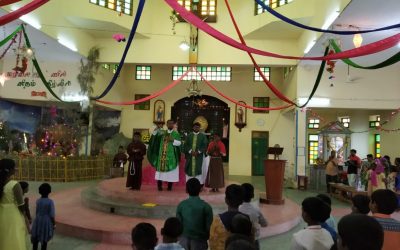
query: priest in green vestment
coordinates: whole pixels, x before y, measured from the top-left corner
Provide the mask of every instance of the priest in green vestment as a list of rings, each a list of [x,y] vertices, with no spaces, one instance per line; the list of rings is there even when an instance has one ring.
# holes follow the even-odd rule
[[[187,137],[185,141],[184,147],[185,159],[186,157],[185,169],[186,177],[187,179],[195,177],[195,178],[199,179],[200,183],[204,185],[204,177],[202,174],[203,159],[204,159],[208,144],[208,141],[206,135],[200,131],[200,124],[196,122],[193,125],[193,131]]]
[[[164,130],[160,127],[154,130],[151,137],[149,142],[149,146],[147,156],[150,163],[156,170],[155,178],[157,181],[159,191],[162,191],[162,181],[168,182],[168,190],[171,191],[173,182],[179,182],[179,165],[181,152],[180,150],[181,142],[181,138],[179,133],[174,130],[175,122],[172,120],[167,120],[167,130]]]

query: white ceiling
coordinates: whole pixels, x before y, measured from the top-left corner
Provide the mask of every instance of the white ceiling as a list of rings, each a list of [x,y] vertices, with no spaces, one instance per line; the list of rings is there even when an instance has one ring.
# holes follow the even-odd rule
[[[337,25],[345,26],[352,25],[358,27],[361,29],[372,29],[381,27],[400,23],[400,0],[386,0],[382,1],[372,0],[352,0],[350,3],[335,21],[332,25],[333,29],[342,30],[347,30]],[[352,35],[343,35],[323,34],[318,40],[316,44],[306,56],[319,56],[323,54],[324,49],[324,45],[328,39],[333,38],[340,39],[342,51],[354,48]],[[376,64],[386,59],[400,51],[400,47],[397,46],[385,51],[372,55],[360,57],[352,59],[353,61],[366,66]],[[400,29],[392,29],[394,30],[383,31],[365,34],[362,34],[363,40],[363,45],[377,41],[396,34],[400,32]],[[304,61],[304,64],[311,64],[315,63],[319,64],[319,62]]]
[[[82,56],[78,53],[72,51],[64,46],[60,44],[54,39],[48,36],[42,32],[26,24],[26,30],[33,49],[35,50],[35,54],[36,58],[40,61],[55,61],[78,62]],[[4,39],[4,37],[8,35],[14,31],[18,25],[24,22],[18,19],[1,27],[3,28],[3,34],[0,33],[0,39]],[[6,56],[14,56],[15,54],[11,48]],[[0,10],[0,16],[8,13],[3,10]],[[13,48],[17,48],[17,44],[13,44]]]
[[[113,34],[118,33],[124,34],[127,38],[131,30],[111,22],[90,19],[72,16],[69,16],[65,18],[76,27],[75,28],[84,30],[88,33],[95,38],[110,38],[111,40]],[[137,32],[135,33],[135,39],[140,39],[149,38]]]
[[[253,31],[246,35],[245,34],[245,39],[296,39],[302,34],[303,30],[294,26],[285,23],[281,21],[274,21],[265,25],[258,29]],[[307,17],[303,18],[299,18],[294,20],[305,25],[309,25],[310,21],[311,21],[311,17]]]

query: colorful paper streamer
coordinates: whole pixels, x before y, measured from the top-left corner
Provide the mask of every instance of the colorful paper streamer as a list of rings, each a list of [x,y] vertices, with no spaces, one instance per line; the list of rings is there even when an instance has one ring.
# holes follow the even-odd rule
[[[293,101],[288,98],[282,93],[268,80],[255,60],[255,59],[251,53],[247,52],[255,68],[262,78],[264,82],[268,87],[277,97],[285,102],[290,104],[293,105],[297,105]],[[243,45],[247,45],[242,34],[238,26],[229,4],[227,0],[225,0],[225,3],[227,7],[231,20],[238,35],[240,40]]]
[[[33,0],[33,1],[29,3],[17,10],[11,12],[7,14],[0,17],[0,26],[4,25],[13,21],[19,18],[24,15],[29,13],[34,10],[40,7],[46,3],[50,1],[48,0]]]
[[[375,65],[369,66],[362,66],[356,63],[349,59],[342,59],[343,62],[355,68],[364,69],[378,69],[386,67],[394,64],[400,61],[400,52],[396,53],[396,54],[384,61]],[[330,44],[335,52],[337,53],[341,52],[341,49],[340,48],[335,41],[336,40],[330,40]]]
[[[264,1],[259,0],[255,0],[255,2],[268,12],[279,19],[287,23],[303,29],[314,31],[318,32],[335,34],[340,35],[351,35],[363,33],[370,33],[380,31],[389,30],[393,29],[400,28],[400,23],[383,27],[375,29],[365,30],[350,31],[336,30],[332,30],[322,29],[305,25],[295,21],[279,13],[265,4]]]
[[[116,82],[123,66],[128,52],[135,35],[140,19],[145,3],[145,0],[140,0],[139,3],[136,13],[135,17],[129,37],[125,47],[124,52],[116,70],[116,71],[112,79],[104,91],[99,95],[95,97],[90,98],[96,100],[100,99],[107,95],[107,94],[112,88]]]
[[[362,46],[361,47],[322,57],[306,57],[288,56],[264,51],[250,47],[244,45],[231,38],[217,30],[212,27],[203,21],[198,17],[186,9],[182,6],[175,0],[164,0],[167,4],[175,10],[185,20],[211,36],[222,42],[235,48],[255,54],[277,58],[287,59],[304,60],[336,60],[340,59],[357,57],[362,56],[373,54],[390,48],[396,46],[400,41],[400,34],[397,34],[379,41]]]
[[[32,60],[34,66],[38,74],[40,79],[47,89],[52,95],[54,97],[58,100],[62,102],[66,102],[56,95],[50,86],[48,82],[45,78],[41,69],[36,59],[36,58],[33,57]],[[22,24],[22,30],[24,35],[26,46],[31,49],[32,49],[29,39],[25,30],[24,26]]]
[[[112,105],[133,105],[137,104],[150,100],[159,96],[163,94],[174,87],[175,86],[180,82],[182,81],[184,77],[188,75],[193,69],[193,67],[190,67],[183,75],[176,80],[172,82],[168,85],[159,91],[148,96],[137,100],[128,101],[124,102],[116,102],[100,100],[96,100],[96,102]]]

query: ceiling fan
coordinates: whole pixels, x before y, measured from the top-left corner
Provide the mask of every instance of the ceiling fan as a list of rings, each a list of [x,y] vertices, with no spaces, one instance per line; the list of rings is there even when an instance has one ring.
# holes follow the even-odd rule
[[[347,73],[347,77],[345,83],[355,83],[359,80],[363,78],[362,77],[354,76],[350,74],[350,66],[348,65]]]

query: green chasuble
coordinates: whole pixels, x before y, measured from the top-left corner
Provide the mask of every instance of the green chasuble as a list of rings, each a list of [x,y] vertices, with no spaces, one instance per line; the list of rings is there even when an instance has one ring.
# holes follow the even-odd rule
[[[152,166],[156,168],[156,171],[163,172],[168,172],[174,170],[178,166],[180,159],[180,146],[174,146],[173,141],[169,141],[170,135],[174,140],[181,141],[180,134],[174,130],[170,133],[166,130],[159,130],[155,135],[153,134],[150,139],[149,144],[147,155],[149,161]]]
[[[207,138],[205,134],[200,132],[196,136],[196,134],[192,132],[187,137],[184,146],[184,151],[186,160],[185,167],[185,171],[186,175],[193,177],[202,174],[202,167],[203,157],[207,149],[208,142]],[[198,156],[193,156],[192,157],[191,152],[198,152]]]

